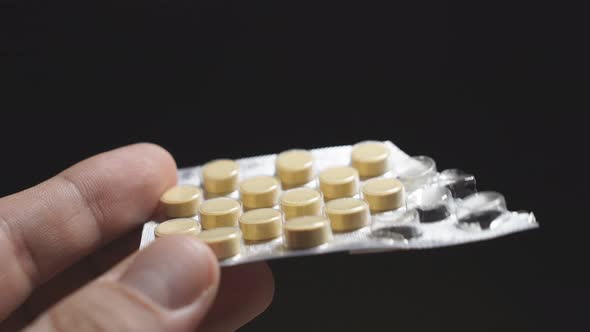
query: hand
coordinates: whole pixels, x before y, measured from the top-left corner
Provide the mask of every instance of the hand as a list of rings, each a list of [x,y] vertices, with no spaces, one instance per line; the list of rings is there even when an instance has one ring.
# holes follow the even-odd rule
[[[176,165],[171,156],[162,148],[149,144],[137,144],[98,155],[82,162],[31,189],[0,199],[0,331],[13,331],[27,327],[27,331],[234,331],[266,309],[272,299],[274,282],[267,264],[256,264],[220,269],[214,256],[207,246],[192,237],[172,237],[160,239],[138,253],[139,228],[155,211],[161,194],[176,183]]]

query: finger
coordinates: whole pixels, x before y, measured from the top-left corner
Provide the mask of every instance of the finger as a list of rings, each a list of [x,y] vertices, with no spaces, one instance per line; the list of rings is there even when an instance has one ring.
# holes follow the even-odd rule
[[[272,273],[270,269],[266,263],[256,263],[225,268],[221,270],[221,281],[218,295],[212,308],[199,332],[227,332],[234,331],[253,319],[264,311],[270,304],[272,300],[274,292],[274,281]]]
[[[0,320],[4,319],[8,314],[24,301],[34,288],[65,268],[114,238],[128,231],[148,219],[157,206],[160,195],[176,182],[176,170],[174,161],[165,150],[150,144],[137,144],[101,154],[84,161],[31,189],[0,199],[0,264],[3,268],[0,274],[0,291],[3,299],[0,303]]]
[[[28,331],[57,331],[61,332],[78,331],[168,331],[175,332],[194,331],[206,314],[213,302],[219,282],[219,270],[216,258],[205,244],[188,235],[160,239],[108,273],[65,299],[40,316],[28,329]]]
[[[21,321],[21,329],[29,323],[34,318],[51,306],[109,270],[114,266],[136,251],[139,246],[139,240],[141,235],[139,232],[131,232],[110,243],[91,255],[71,266],[53,278],[36,289],[28,298],[24,304],[11,314],[11,319],[16,313],[20,313],[22,318],[27,318]],[[2,331],[3,322],[0,326],[0,331]]]
[[[267,264],[259,263],[234,267],[224,268],[221,273],[221,285],[216,302],[205,320],[204,327],[198,331],[212,332],[217,331],[233,331],[250,321],[264,311],[271,302],[274,291],[274,283],[271,271]],[[134,243],[133,238],[126,236],[115,241],[83,261],[76,264],[35,291],[23,306],[16,311],[26,310],[27,320],[22,320],[19,326],[20,330],[29,323],[31,319],[47,309],[52,305],[104,272],[108,270],[105,266],[113,267],[115,261],[119,262],[126,256],[137,249],[137,245],[133,248],[128,248],[127,243]],[[4,324],[0,324],[1,331]],[[111,257],[119,257],[115,260]]]

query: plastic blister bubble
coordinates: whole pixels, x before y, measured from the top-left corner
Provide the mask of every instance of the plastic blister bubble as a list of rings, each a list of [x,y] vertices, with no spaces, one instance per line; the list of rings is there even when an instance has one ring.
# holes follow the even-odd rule
[[[480,230],[493,229],[499,226],[509,214],[506,204],[504,196],[495,192],[481,192],[466,197],[460,204],[457,213],[457,225],[461,228],[468,230]]]
[[[373,216],[373,220],[371,226],[371,237],[381,240],[406,241],[419,237],[422,234],[420,230],[417,226],[419,222],[419,215],[416,209],[408,209],[404,207],[403,208]]]
[[[408,207],[416,209],[420,223],[429,223],[442,221],[452,216],[455,212],[455,206],[452,193],[446,186],[429,185],[421,188],[413,192],[408,199]]]
[[[397,176],[404,185],[408,193],[432,182],[436,175],[437,170],[435,161],[431,158],[426,156],[417,156],[409,158],[395,166]]]
[[[437,184],[447,186],[452,193],[454,198],[464,198],[477,192],[476,180],[474,175],[465,172],[457,169],[449,169],[441,172],[436,179]]]

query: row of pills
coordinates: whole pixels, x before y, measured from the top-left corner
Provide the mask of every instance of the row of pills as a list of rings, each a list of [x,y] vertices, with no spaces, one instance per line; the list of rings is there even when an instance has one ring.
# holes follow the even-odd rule
[[[299,201],[297,206],[288,206],[282,205],[282,212],[273,208],[264,208],[247,211],[243,213],[239,202],[231,198],[216,198],[204,202],[199,209],[200,223],[198,228],[185,229],[190,233],[200,232],[201,227],[206,230],[223,227],[241,227],[245,234],[245,239],[255,241],[268,239],[276,237],[281,234],[274,231],[277,227],[269,226],[270,231],[264,230],[267,224],[273,224],[284,219],[289,220],[305,216],[318,216],[327,215],[332,222],[332,229],[339,232],[351,231],[365,226],[367,221],[364,217],[365,210],[369,212],[369,207],[364,200],[353,198],[341,198],[327,202],[324,207],[320,200],[312,201]],[[175,218],[174,220],[194,220],[190,218]],[[315,192],[315,190],[305,188],[305,191]],[[269,237],[265,237],[260,233],[269,234]],[[320,197],[318,192],[316,197]]]
[[[273,240],[283,235],[285,247],[289,249],[302,249],[311,248],[328,242],[332,236],[332,231],[339,232],[352,231],[367,226],[371,220],[368,205],[363,200],[352,198],[342,198],[326,203],[326,216],[320,215],[308,215],[286,220],[283,213],[277,209],[269,208],[256,209],[243,213],[239,218],[239,228],[225,226],[202,230],[202,225],[197,220],[189,218],[178,218],[169,220],[159,224],[155,230],[156,237],[162,237],[170,235],[195,235],[208,244],[213,250],[219,259],[223,259],[237,255],[240,251],[242,239],[251,243]]]
[[[323,199],[326,192],[304,187],[287,190],[281,195],[275,179],[269,176],[262,176],[246,180],[242,183],[240,191],[241,204],[238,200],[227,197],[212,198],[203,202],[203,195],[200,188],[192,185],[178,185],[165,192],[161,198],[166,216],[173,218],[191,217],[199,214],[205,228],[212,228],[226,226],[236,226],[238,217],[243,210],[247,211],[257,209],[274,207],[279,205],[288,219],[300,216],[320,214],[324,200],[329,202],[335,199]],[[376,178],[366,181],[362,187],[362,196],[369,205],[372,214],[396,209],[404,205],[404,189],[401,181],[391,178]],[[355,190],[340,198],[356,196],[357,191]]]
[[[160,198],[166,215],[171,218],[176,218],[160,224],[154,233],[158,237],[174,234],[195,234],[210,245],[220,259],[234,256],[239,252],[241,239],[248,241],[268,241],[283,235],[284,245],[290,249],[301,249],[313,247],[328,242],[333,232],[348,232],[367,226],[370,221],[370,212],[374,213],[397,209],[405,203],[403,186],[398,180],[389,178],[376,178],[367,180],[361,189],[363,200],[357,198],[359,180],[382,175],[389,170],[388,160],[389,151],[383,143],[367,142],[354,145],[351,155],[351,165],[326,169],[318,175],[320,191],[305,187],[290,189],[310,182],[314,178],[313,157],[310,152],[303,150],[291,150],[279,154],[276,160],[276,178],[271,176],[259,176],[247,179],[239,183],[239,170],[236,162],[229,160],[219,160],[208,163],[202,169],[204,188],[208,197],[223,196],[239,189],[240,201],[227,197],[212,198],[203,202],[203,194],[198,186],[180,185],[169,190]],[[195,219],[186,219],[199,214],[200,224]],[[289,189],[280,195],[280,188]],[[273,208],[279,204],[281,211]]]
[[[353,146],[351,154],[351,167],[338,167],[326,170],[318,175],[326,199],[332,199],[349,196],[351,192],[356,191],[356,183],[358,178],[365,179],[381,176],[389,170],[388,160],[390,152],[383,143],[375,142],[363,142]],[[275,163],[276,177],[280,182],[284,190],[304,185],[315,179],[314,159],[312,154],[305,150],[291,150],[280,153],[277,157]],[[203,185],[208,197],[223,196],[238,190],[239,178],[239,166],[234,160],[222,159],[210,162],[204,165],[202,171]],[[264,185],[269,186],[274,186],[275,182],[267,179]]]

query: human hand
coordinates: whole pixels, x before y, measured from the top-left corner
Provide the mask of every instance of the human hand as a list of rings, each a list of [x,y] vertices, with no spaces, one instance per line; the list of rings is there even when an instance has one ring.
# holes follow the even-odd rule
[[[171,156],[162,148],[149,144],[136,144],[101,154],[85,160],[35,187],[0,199],[0,331],[12,331],[25,328],[29,331],[233,331],[264,311],[273,298],[274,282],[270,269],[263,263],[220,269],[213,254],[206,245],[192,237],[178,236],[159,239],[142,251],[136,252],[139,240],[138,227],[155,212],[161,194],[176,183],[176,165]]]

